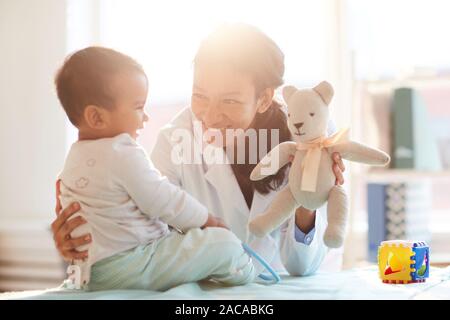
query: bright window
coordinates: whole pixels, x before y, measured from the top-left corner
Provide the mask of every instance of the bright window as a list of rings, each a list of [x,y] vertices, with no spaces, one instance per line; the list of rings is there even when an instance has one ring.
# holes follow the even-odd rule
[[[448,15],[450,11],[450,0],[397,0],[393,1],[385,0],[374,1],[370,0],[346,0],[346,4],[349,27],[349,47],[355,52],[356,74],[358,78],[379,78],[403,75],[415,69],[445,69],[450,70],[450,42],[446,40],[450,26]]]
[[[243,21],[259,27],[276,41],[284,52],[286,57],[286,81],[309,84],[325,76],[326,60],[326,1],[285,1],[238,0],[216,1],[201,0],[187,1],[138,1],[102,0],[101,5],[101,43],[123,51],[139,60],[148,72],[150,83],[150,98],[154,105],[162,104],[187,103],[190,98],[192,61],[201,40],[216,27],[224,22]]]

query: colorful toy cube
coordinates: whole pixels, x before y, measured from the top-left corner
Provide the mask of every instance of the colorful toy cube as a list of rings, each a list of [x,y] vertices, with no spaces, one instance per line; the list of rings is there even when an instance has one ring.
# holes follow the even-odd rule
[[[378,252],[378,257],[379,273],[380,277],[384,283],[406,284],[411,283],[424,282],[429,275],[429,247],[425,242],[401,240],[393,240],[391,241],[383,241],[379,247]]]

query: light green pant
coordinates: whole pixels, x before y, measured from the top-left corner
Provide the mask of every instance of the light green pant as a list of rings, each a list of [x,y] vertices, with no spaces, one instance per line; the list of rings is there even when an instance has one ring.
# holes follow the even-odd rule
[[[202,229],[196,228],[190,230],[185,234],[173,232],[165,237],[147,245],[143,245],[107,258],[94,264],[91,269],[91,275],[87,290],[92,291],[118,289],[135,289],[164,290],[185,283],[209,278],[227,285],[243,285],[254,280],[255,273],[252,261],[242,247],[240,240],[231,232],[222,228],[210,228]]]

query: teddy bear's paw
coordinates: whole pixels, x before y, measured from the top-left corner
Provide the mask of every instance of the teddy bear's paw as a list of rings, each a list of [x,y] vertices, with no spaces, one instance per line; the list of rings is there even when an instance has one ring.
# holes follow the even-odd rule
[[[344,237],[332,233],[327,230],[324,235],[324,242],[327,247],[332,248],[338,248],[342,246],[344,241]]]
[[[386,165],[390,163],[391,159],[389,155],[387,154],[385,154],[385,156],[383,160],[383,165]]]
[[[259,180],[258,177],[259,179],[259,174],[258,174],[253,171],[252,172],[250,176],[250,180],[254,181],[258,181]]]
[[[381,151],[379,151],[372,159],[371,163],[368,163],[377,166],[385,166],[389,164],[391,160],[390,156],[386,153]]]
[[[260,171],[261,170],[253,170],[250,176],[250,180],[254,181],[258,181],[263,179],[265,176],[262,175]]]

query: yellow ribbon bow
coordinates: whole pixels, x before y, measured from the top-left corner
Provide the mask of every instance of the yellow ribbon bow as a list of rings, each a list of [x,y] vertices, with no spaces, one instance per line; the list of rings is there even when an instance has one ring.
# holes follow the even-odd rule
[[[315,192],[316,190],[318,173],[321,157],[321,150],[341,143],[349,141],[349,128],[339,130],[337,133],[336,133],[329,137],[322,136],[320,137],[305,143],[299,142],[297,144],[297,150],[303,151],[307,150],[306,156],[303,160],[301,169],[302,173],[301,190],[304,191]]]

